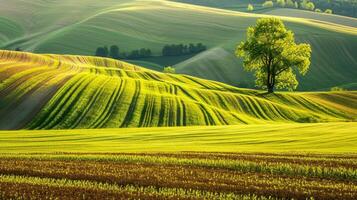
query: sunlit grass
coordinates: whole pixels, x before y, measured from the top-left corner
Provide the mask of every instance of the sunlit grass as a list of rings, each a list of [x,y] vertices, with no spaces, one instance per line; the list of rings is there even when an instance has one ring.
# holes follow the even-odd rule
[[[354,121],[356,117],[356,92],[330,92],[300,93],[282,92],[274,94],[266,94],[262,91],[236,88],[222,83],[192,77],[187,75],[171,74],[156,72],[120,61],[93,57],[77,56],[43,55],[5,51],[1,51],[1,59],[4,63],[5,68],[2,73],[2,82],[0,86],[3,101],[0,118],[0,124],[3,129],[25,128],[30,129],[104,128],[180,126],[253,124],[263,124],[297,122],[323,122]]]

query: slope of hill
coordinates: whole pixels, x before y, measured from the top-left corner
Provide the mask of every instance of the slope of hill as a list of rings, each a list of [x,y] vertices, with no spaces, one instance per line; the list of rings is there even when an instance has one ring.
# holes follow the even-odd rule
[[[335,38],[322,35],[317,35],[303,36],[303,35],[298,38],[298,42],[305,42],[311,44],[312,50],[312,63],[309,72],[304,76],[298,76],[299,83],[298,90],[325,90],[335,86],[357,83],[357,51],[353,50],[357,48],[357,37],[351,37],[347,36],[343,38],[338,36]],[[209,52],[201,54],[175,65],[180,73],[188,74],[211,80],[219,80],[234,86],[247,87],[254,87],[254,79],[251,74],[243,71],[242,62],[236,58],[231,54],[228,56],[224,56],[220,53],[213,57]],[[207,64],[206,60],[210,60],[210,64]],[[242,77],[245,77],[242,85]],[[341,60],[342,56],[347,59]],[[225,55],[229,54],[227,50]]]
[[[286,10],[290,9],[293,13],[296,12],[303,11],[300,13],[306,13],[308,16],[318,12],[310,11],[306,11],[300,8],[300,9],[280,8],[275,5],[273,8],[265,8],[261,5],[267,0],[238,0],[240,1],[234,0],[172,0],[172,1],[191,4],[211,7],[225,9],[247,12],[247,8],[248,4],[252,4],[254,6],[254,10],[248,12],[260,13],[266,13],[270,11],[280,10],[284,9],[283,13],[285,12],[288,16],[290,15]],[[334,14],[329,16],[333,16],[337,18],[345,16],[350,17],[356,17],[356,1],[352,0],[334,0],[330,1],[318,0],[311,0],[315,5],[315,9],[320,9],[323,11],[327,9],[332,9]],[[299,2],[299,0],[296,1]]]
[[[132,127],[176,126],[203,125],[221,125],[249,123],[308,122],[321,121],[348,121],[356,119],[357,92],[317,93],[280,93],[272,95],[265,95],[258,91],[252,90],[239,89],[222,83],[200,79],[184,75],[164,74],[119,61],[93,57],[77,56],[43,55],[5,51],[0,51],[0,129],[9,129],[25,128],[34,129]]]
[[[213,0],[172,0],[172,1],[184,3],[211,7],[216,8],[233,10],[238,11],[247,11],[247,5],[251,3],[254,7],[254,12],[264,10],[267,8],[263,8],[261,4],[265,2],[265,0],[257,0],[253,1],[249,0],[238,0],[240,1],[234,0],[221,0],[217,1]]]
[[[216,80],[222,82],[227,82],[233,85],[237,85],[241,87],[254,87],[254,85],[250,84],[253,78],[250,74],[244,71],[242,67],[239,67],[241,64],[237,58],[232,54],[220,47],[210,49],[193,57],[175,65],[176,72],[185,74],[189,74],[198,77],[200,77],[211,80]]]
[[[161,0],[136,1],[122,0],[106,0],[96,4],[94,0],[82,1],[75,4],[69,0],[58,2],[36,0],[23,2],[18,0],[5,2],[0,8],[1,15],[0,24],[1,31],[0,36],[0,48],[13,49],[19,47],[25,50],[43,53],[73,54],[92,55],[97,47],[105,45],[118,44],[122,51],[129,51],[140,48],[151,48],[156,55],[166,43],[191,43],[202,42],[210,48],[220,47],[233,55],[235,44],[244,39],[247,27],[254,24],[256,19],[267,15],[258,15],[185,4]],[[287,17],[282,17],[288,27],[294,31],[298,40],[310,43],[313,47],[312,70],[298,89],[303,90],[315,90],[345,84],[349,84],[357,82],[356,78],[357,54],[356,50],[357,46],[356,26],[352,26],[357,20],[352,18],[347,22],[341,21],[329,21],[327,16],[323,15],[319,20],[315,20]],[[241,67],[242,63],[231,56],[228,57],[234,60],[226,60],[218,61],[214,67],[219,71],[221,67],[226,68]],[[224,77],[226,83],[236,85],[237,80],[233,81],[232,77]],[[235,63],[239,66],[222,66],[218,63]],[[201,76],[222,81],[221,77]],[[248,83],[253,84],[253,79]]]
[[[263,13],[265,14],[279,16],[295,17],[299,18],[303,18],[322,21],[332,23],[344,25],[346,26],[357,27],[357,19],[355,18],[337,15],[332,14],[320,13],[302,10],[295,9],[281,8],[276,8],[274,9]]]

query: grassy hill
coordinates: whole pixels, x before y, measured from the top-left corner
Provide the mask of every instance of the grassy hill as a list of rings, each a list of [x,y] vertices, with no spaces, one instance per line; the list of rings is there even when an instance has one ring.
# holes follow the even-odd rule
[[[295,9],[281,8],[277,8],[264,12],[264,14],[266,14],[278,16],[284,16],[291,17],[304,18],[327,22],[332,23],[348,26],[355,27],[356,29],[357,25],[357,19],[355,18],[337,15],[331,14],[320,13],[302,10]]]
[[[262,123],[310,122],[335,121],[350,121],[356,119],[357,92],[281,93],[266,95],[261,91],[254,90],[240,89],[218,82],[205,80],[185,75],[160,73],[119,61],[94,57],[58,55],[44,55],[6,51],[0,51],[0,129],[16,129],[20,128],[37,129],[84,128],[152,127],[161,126],[223,125]]]
[[[141,1],[115,0],[107,0],[97,4],[95,0],[82,1],[75,4],[68,0],[58,2],[34,0],[26,2],[15,0],[6,2],[0,9],[1,14],[0,21],[0,48],[9,49],[21,48],[25,50],[41,53],[75,54],[92,55],[97,47],[105,45],[118,44],[122,51],[129,51],[140,48],[150,48],[157,56],[161,51],[162,45],[174,43],[193,43],[202,42],[211,49],[221,48],[232,55],[221,58],[216,58],[209,67],[215,67],[217,72],[242,66],[241,61],[233,57],[234,46],[245,37],[246,28],[255,23],[256,19],[267,15],[252,14],[185,4],[170,1],[158,0]],[[356,24],[357,20],[352,18],[341,18],[331,21],[329,16],[320,14],[318,19],[306,19],[287,17],[282,17],[288,27],[294,31],[299,42],[307,42],[311,44],[313,51],[311,72],[304,78],[298,89],[303,90],[313,90],[329,88],[333,86],[356,83],[357,72],[355,71],[357,52],[353,49],[357,48]],[[239,81],[232,76],[222,77],[202,73],[200,77],[221,80],[232,85],[238,85]],[[194,70],[182,68],[205,67],[198,64],[204,63],[205,57],[201,56],[202,62],[195,58],[195,66],[190,65],[190,60],[180,64],[181,72],[188,73]],[[157,57],[143,64],[156,69],[161,69],[156,64],[166,63],[162,57]],[[253,81],[249,75],[244,78],[249,80],[249,86],[253,86]],[[187,59],[183,57],[178,60],[176,64]],[[220,63],[232,63],[224,67]]]
[[[241,67],[237,67],[241,65],[238,59],[231,53],[222,48],[218,47],[204,52],[199,54],[198,55],[179,63],[175,65],[176,72],[180,73],[193,75],[199,77],[211,80],[216,80],[222,82],[227,82],[233,85],[238,85],[241,87],[254,87],[251,83],[253,76],[248,73]]]

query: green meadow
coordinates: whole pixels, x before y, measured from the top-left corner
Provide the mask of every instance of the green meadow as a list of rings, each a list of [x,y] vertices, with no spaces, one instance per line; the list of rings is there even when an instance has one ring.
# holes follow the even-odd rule
[[[242,62],[233,56],[235,45],[244,39],[247,27],[253,25],[258,18],[271,15],[248,13],[184,4],[171,1],[158,0],[142,1],[111,0],[99,5],[93,1],[83,1],[74,5],[67,0],[53,6],[53,2],[45,1],[20,2],[16,1],[7,2],[5,7],[0,8],[2,15],[1,20],[5,22],[0,24],[1,28],[0,47],[7,49],[14,49],[19,47],[25,50],[43,53],[94,55],[95,50],[98,46],[117,44],[124,51],[129,51],[140,48],[150,48],[155,55],[160,55],[162,47],[166,44],[184,44],[200,42],[208,46],[209,50],[190,59],[182,57],[168,63],[177,66],[177,72],[212,80],[222,81],[231,85],[243,87],[254,87],[254,79],[247,73],[238,70],[242,68]],[[350,83],[355,83],[357,75],[353,67],[356,63],[356,28],[357,20],[353,18],[333,16],[318,13],[308,14],[304,11],[284,9],[270,12],[279,12],[289,28],[293,30],[299,42],[307,42],[311,44],[313,49],[311,70],[306,77],[301,77],[301,83],[298,90],[327,90],[332,87]],[[162,57],[155,57],[144,65],[159,70],[158,64],[163,68],[166,64]],[[218,47],[220,54],[213,58],[209,56],[216,53]],[[24,19],[33,19],[36,23],[30,24]],[[218,74],[214,71],[220,71],[224,74]],[[206,59],[211,62],[207,65]]]
[[[36,0],[30,1],[13,0],[1,2],[0,9],[0,199],[22,200],[53,199],[75,200],[92,199],[173,199],[272,200],[357,199],[357,51],[357,18],[285,8],[263,8],[260,1],[254,1],[254,12],[245,12],[249,1],[224,0],[220,1],[202,0],[133,0],[75,1],[71,0],[53,1]],[[306,76],[296,76],[299,83],[297,91],[278,90],[271,93],[255,88],[253,73],[244,71],[242,60],[235,55],[235,47],[246,38],[247,27],[257,24],[257,19],[273,16],[280,18],[288,29],[292,30],[297,43],[311,44],[311,66]],[[309,48],[299,49],[284,37],[276,49],[291,47],[289,55],[280,54],[285,60],[272,64],[275,58],[268,63],[283,70],[286,63],[306,67],[309,55]],[[152,50],[153,56],[131,59],[125,55],[121,60],[93,56],[97,47],[119,45],[119,53],[145,48]],[[192,43],[207,46],[204,51],[187,51],[176,56],[162,54],[163,46],[170,44],[177,46]],[[257,38],[258,44],[268,37]],[[165,66],[173,66],[169,72]]]
[[[327,92],[280,92],[272,94],[267,94],[263,91],[237,88],[223,83],[177,74],[169,74],[155,71],[120,61],[103,58],[79,56],[46,55],[8,51],[0,51],[1,59],[1,96],[0,125],[1,129],[62,129],[148,127],[215,125],[261,124],[297,122],[328,122],[355,121],[357,116],[356,97],[357,93],[353,91]]]
[[[291,123],[259,125],[244,125],[199,127],[195,126],[190,127],[144,128],[102,129],[48,130],[21,131],[0,131],[0,152],[5,153],[54,153],[58,152],[109,153],[132,152],[183,152],[188,151],[211,152],[270,152],[291,153],[295,152],[336,153],[352,153],[357,151],[357,123],[341,123]]]

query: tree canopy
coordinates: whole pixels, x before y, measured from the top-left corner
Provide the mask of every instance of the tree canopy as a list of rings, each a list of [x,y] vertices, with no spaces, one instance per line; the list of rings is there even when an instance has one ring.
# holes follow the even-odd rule
[[[267,8],[271,7],[275,6],[274,5],[273,1],[267,1],[263,3],[262,6]]]
[[[248,4],[247,9],[247,11],[253,11],[254,10],[254,6],[252,4]]]
[[[296,44],[294,40],[294,33],[286,28],[281,20],[277,18],[262,18],[257,20],[256,25],[247,29],[247,40],[240,43],[237,47],[236,52],[237,56],[244,58],[244,68],[248,71],[255,71],[256,81],[256,85],[268,90],[268,92],[273,92],[274,88],[281,89],[287,89],[292,90],[297,88],[298,84],[295,73],[297,70],[300,74],[305,75],[309,69],[311,53],[311,49],[309,44]]]
[[[96,50],[95,55],[97,56],[104,57],[108,57],[109,53],[109,51],[107,47],[106,46],[104,47],[98,47]]]
[[[116,45],[112,45],[110,48],[109,55],[110,57],[115,59],[119,59],[119,47]]]

